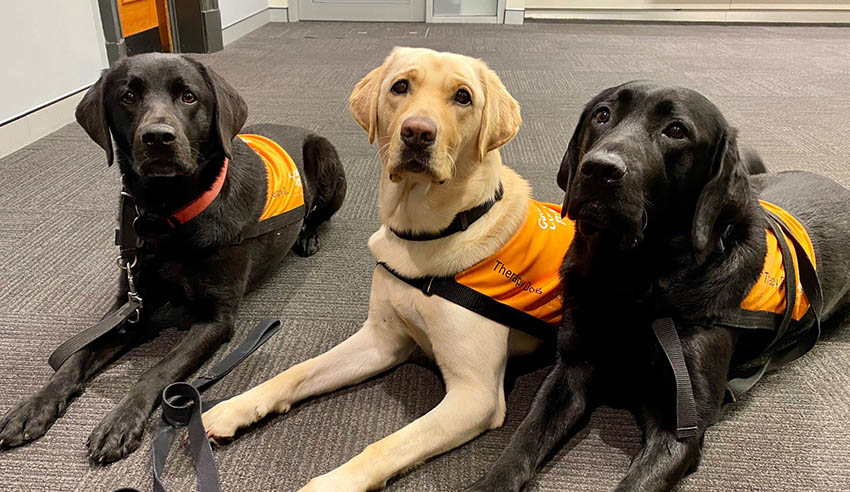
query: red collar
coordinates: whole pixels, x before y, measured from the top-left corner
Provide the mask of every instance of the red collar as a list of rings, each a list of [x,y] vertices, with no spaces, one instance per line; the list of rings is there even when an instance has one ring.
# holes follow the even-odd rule
[[[173,228],[185,223],[193,219],[206,209],[216,198],[220,192],[226,177],[228,165],[228,159],[225,157],[219,174],[209,190],[206,191],[188,204],[174,212],[166,221]]]

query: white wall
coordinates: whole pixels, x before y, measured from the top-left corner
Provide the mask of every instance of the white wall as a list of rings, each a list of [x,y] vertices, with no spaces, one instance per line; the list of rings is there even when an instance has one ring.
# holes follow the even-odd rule
[[[0,4],[0,58],[3,66],[0,78],[0,124],[16,116],[82,88],[92,83],[98,78],[100,71],[108,65],[102,28],[96,0],[34,0],[18,1],[2,0]]]
[[[269,6],[273,8],[287,8],[288,6],[288,0],[269,0]],[[295,1],[297,0],[292,0]]]
[[[250,16],[268,8],[269,4],[269,0],[219,0],[219,5],[222,27],[227,27]]]

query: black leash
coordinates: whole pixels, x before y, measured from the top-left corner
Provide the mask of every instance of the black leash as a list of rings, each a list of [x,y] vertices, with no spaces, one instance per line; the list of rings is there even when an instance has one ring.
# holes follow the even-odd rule
[[[136,323],[140,320],[143,301],[136,291],[133,272],[138,263],[136,252],[140,245],[139,240],[134,227],[139,215],[132,197],[129,193],[122,191],[118,225],[115,232],[115,245],[120,247],[120,254],[116,260],[117,267],[125,271],[128,284],[127,302],[96,324],[79,333],[63,343],[49,356],[48,363],[55,372],[68,358],[81,349],[87,346],[107,333],[127,323]]]
[[[154,433],[151,460],[154,492],[167,492],[162,480],[168,455],[178,427],[188,427],[190,453],[195,463],[195,470],[198,486],[198,492],[221,492],[218,470],[201,418],[202,413],[218,402],[201,402],[200,393],[226,375],[263,344],[281,328],[280,320],[264,320],[252,330],[242,343],[205,375],[200,377],[191,383],[182,382],[174,383],[165,388],[162,395],[162,420]],[[131,492],[139,492],[134,489],[125,488],[120,490]]]
[[[450,224],[443,230],[431,233],[414,232],[390,230],[401,239],[415,241],[424,241],[442,238],[453,234],[457,232],[464,231],[493,207],[495,203],[501,200],[504,194],[503,186],[501,182],[493,198],[475,207],[458,213]]]

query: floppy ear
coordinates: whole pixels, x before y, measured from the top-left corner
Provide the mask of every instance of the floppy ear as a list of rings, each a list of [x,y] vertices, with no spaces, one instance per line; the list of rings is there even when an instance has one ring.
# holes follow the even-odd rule
[[[477,145],[479,160],[483,160],[487,153],[504,145],[517,135],[522,121],[519,104],[509,93],[496,73],[491,69],[484,67],[480,75],[485,94],[485,101],[482,114],[482,118]]]
[[[692,244],[696,258],[701,261],[705,258],[706,253],[719,220],[730,221],[743,210],[750,195],[748,173],[740,158],[737,147],[735,131],[728,128],[722,131],[715,146],[708,182],[703,188],[697,202],[692,225]]]
[[[215,99],[215,127],[224,153],[228,158],[232,158],[232,141],[244,125],[247,119],[248,110],[246,102],[233,87],[214,71],[196,60],[186,57],[196,66],[204,78]]]
[[[103,84],[106,71],[104,71],[100,77],[84,96],[76,108],[75,113],[75,117],[77,121],[90,137],[95,142],[106,151],[108,165],[112,165],[114,158],[113,147],[104,103]]]
[[[557,176],[557,184],[565,193],[562,208],[562,218],[566,216],[567,212],[569,196],[569,189],[573,178],[576,174],[579,161],[580,144],[581,136],[583,129],[584,122],[587,118],[590,110],[595,103],[595,99],[585,107],[577,123],[568,145],[568,147],[562,159]]]
[[[384,68],[387,63],[388,57],[383,64],[372,70],[362,79],[358,82],[349,97],[349,109],[350,113],[355,120],[369,135],[369,144],[373,143],[377,132],[378,116],[378,102],[381,83],[383,79]]]

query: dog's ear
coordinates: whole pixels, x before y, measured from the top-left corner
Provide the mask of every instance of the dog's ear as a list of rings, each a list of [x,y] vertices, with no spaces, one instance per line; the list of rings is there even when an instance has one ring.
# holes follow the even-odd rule
[[[485,99],[477,145],[479,160],[483,160],[487,153],[504,145],[516,136],[522,121],[519,103],[511,96],[498,76],[494,71],[484,66],[479,73],[485,94]]]
[[[108,165],[112,165],[114,158],[113,145],[105,108],[103,89],[106,71],[104,71],[101,76],[87,92],[76,108],[75,113],[75,117],[77,121],[90,137],[95,142],[105,150],[107,157]]]
[[[373,143],[377,132],[378,118],[378,103],[381,85],[384,75],[384,69],[388,62],[395,52],[395,49],[380,66],[372,70],[362,79],[358,82],[352,91],[349,98],[349,109],[350,113],[354,119],[369,135],[369,144]]]
[[[248,110],[246,102],[228,82],[214,71],[197,61],[187,57],[196,66],[204,78],[215,99],[215,128],[219,138],[222,150],[228,158],[232,158],[232,141],[242,128],[247,120]]]
[[[698,261],[704,261],[719,221],[729,222],[739,215],[746,206],[750,193],[747,169],[741,159],[737,147],[735,130],[728,127],[722,130],[715,145],[707,182],[702,189],[695,208],[691,237],[695,256]]]
[[[587,118],[591,109],[595,104],[595,100],[589,103],[583,110],[572,135],[565,153],[562,159],[557,176],[557,184],[565,193],[562,208],[562,218],[566,216],[568,207],[569,194],[569,190],[573,178],[576,174],[580,156],[581,136],[583,130],[584,122]]]

